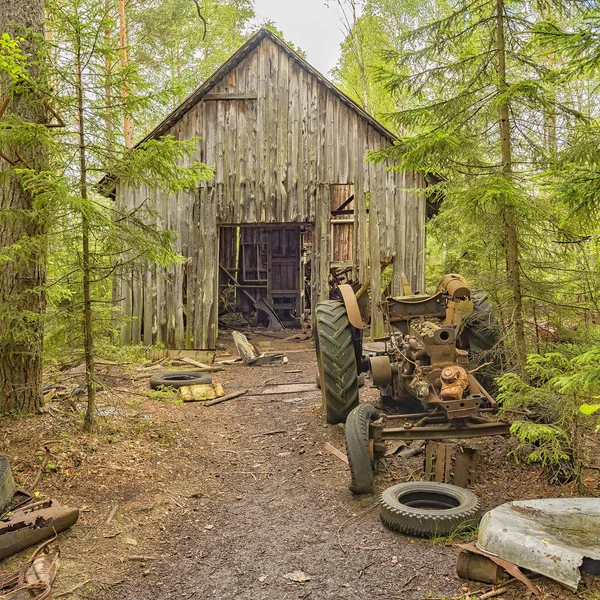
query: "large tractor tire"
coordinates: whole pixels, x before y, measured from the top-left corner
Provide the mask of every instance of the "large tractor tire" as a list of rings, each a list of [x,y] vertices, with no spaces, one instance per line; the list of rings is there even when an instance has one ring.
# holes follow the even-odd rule
[[[349,322],[344,304],[339,301],[329,300],[319,303],[316,308],[315,321],[315,338],[322,397],[327,423],[334,424],[345,422],[348,415],[358,404],[359,400],[358,391],[359,387],[356,356],[353,341],[352,327]]]
[[[352,478],[349,488],[354,494],[365,494],[372,493],[374,489],[373,473],[375,458],[369,437],[369,424],[380,417],[379,411],[372,405],[364,403],[353,409],[348,417],[345,430],[346,446],[346,451]]]

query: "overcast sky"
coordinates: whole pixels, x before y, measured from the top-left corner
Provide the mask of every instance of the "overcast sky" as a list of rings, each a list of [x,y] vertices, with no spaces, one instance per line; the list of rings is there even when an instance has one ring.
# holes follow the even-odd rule
[[[337,9],[335,0],[331,0],[329,9],[325,5],[324,0],[255,0],[256,12],[259,19],[273,21],[277,28],[283,32],[285,39],[306,52],[308,61],[311,64],[325,75],[329,77],[329,72],[336,64],[339,54],[339,46],[343,38],[339,9]]]

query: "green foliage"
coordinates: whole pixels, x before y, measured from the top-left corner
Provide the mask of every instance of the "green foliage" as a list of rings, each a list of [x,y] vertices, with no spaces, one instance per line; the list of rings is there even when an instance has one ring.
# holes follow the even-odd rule
[[[459,542],[468,542],[476,539],[478,535],[478,526],[470,524],[459,524],[449,535],[443,536],[433,536],[429,541],[434,545],[440,545],[449,546]]]
[[[524,451],[528,462],[538,463],[545,467],[552,467],[555,477],[561,477],[573,470],[577,475],[587,458],[582,455],[580,429],[591,422],[583,416],[590,416],[600,409],[600,405],[591,405],[586,402],[591,397],[597,397],[600,392],[600,346],[595,345],[587,348],[565,345],[558,351],[529,355],[526,370],[526,379],[511,372],[497,379],[499,391],[498,397],[503,412],[513,420],[510,432],[520,440],[519,451]]]
[[[176,406],[183,406],[184,404],[183,400],[176,395],[172,389],[168,388],[152,390],[145,390],[144,393],[149,399],[154,400],[165,402],[172,404]]]
[[[213,169],[197,161],[186,161],[197,151],[200,139],[195,137],[182,141],[178,141],[172,136],[163,136],[159,140],[154,139],[143,142],[125,153],[122,159],[114,164],[111,175],[115,177],[123,184],[128,184],[134,187],[144,185],[152,189],[161,189],[166,192],[174,193],[178,191],[193,189],[202,181],[211,180],[214,174]]]
[[[19,45],[19,39],[13,39],[8,33],[3,33],[0,37],[0,72],[9,77],[13,83],[26,78],[26,58]]]
[[[136,127],[141,131],[150,129],[172,109],[177,106],[234,52],[245,40],[247,28],[255,16],[252,0],[206,0],[201,3],[203,16],[207,19],[206,37],[195,4],[190,0],[144,0],[127,6],[130,54],[130,63],[137,76],[137,90],[144,90],[149,101],[133,111]]]

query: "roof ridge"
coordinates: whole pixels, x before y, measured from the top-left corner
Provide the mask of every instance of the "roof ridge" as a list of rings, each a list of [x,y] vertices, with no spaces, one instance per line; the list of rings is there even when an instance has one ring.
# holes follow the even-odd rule
[[[152,130],[141,140],[135,146],[151,139],[164,135],[172,125],[178,121],[190,110],[229,72],[233,69],[252,51],[261,43],[263,39],[267,38],[280,47],[306,70],[314,76],[344,103],[383,135],[391,142],[395,141],[397,137],[376,119],[368,113],[357,103],[330,81],[284,41],[269,29],[262,27],[254,34],[197,88],[177,107],[172,111]]]

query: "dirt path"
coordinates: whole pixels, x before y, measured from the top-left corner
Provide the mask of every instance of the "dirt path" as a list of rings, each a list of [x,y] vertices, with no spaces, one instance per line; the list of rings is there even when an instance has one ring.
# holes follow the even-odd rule
[[[293,398],[278,396],[252,397],[209,408],[198,405],[185,406],[190,438],[198,444],[193,460],[201,481],[210,469],[214,486],[196,503],[194,517],[174,523],[160,554],[168,557],[154,562],[154,571],[148,576],[127,582],[126,590],[115,590],[115,597],[145,600],[198,598],[241,599],[328,598],[421,598],[433,592],[454,597],[462,588],[454,570],[455,553],[451,548],[435,547],[428,542],[399,536],[383,527],[379,520],[375,498],[356,499],[348,490],[348,469],[340,460],[323,451],[323,444],[328,441],[343,449],[343,436],[339,427],[324,427],[318,391]],[[291,354],[288,366],[254,370],[266,379],[275,374],[278,381],[314,382],[315,365],[311,352]],[[246,386],[242,378],[257,376],[245,367],[234,367],[221,378],[230,388],[234,382]],[[304,583],[290,582],[285,575],[300,570],[311,579]],[[218,464],[202,461],[207,446],[218,458]],[[283,370],[303,370],[302,375],[283,374]],[[194,465],[189,478],[194,479]]]
[[[60,402],[50,404],[48,414],[24,419],[0,418],[0,452],[9,456],[17,482],[24,487],[36,477],[45,444],[52,449],[52,460],[37,489],[42,495],[82,509],[78,525],[60,536],[61,566],[56,584],[56,597],[119,600],[182,600],[194,598],[277,600],[301,598],[328,599],[425,600],[431,598],[459,598],[491,586],[459,580],[455,572],[456,550],[451,545],[403,536],[385,528],[379,520],[376,496],[355,497],[348,491],[349,467],[323,449],[326,441],[344,450],[343,428],[324,425],[319,391],[288,395],[250,395],[207,408],[200,403],[179,405],[146,397],[149,380],[140,377],[139,364],[126,367],[105,367],[103,376],[108,388],[99,395],[100,416],[96,433],[88,435],[81,433],[81,414],[73,416]],[[573,495],[572,486],[549,487],[541,470],[506,458],[512,442],[489,438],[481,455],[480,478],[474,488],[487,509],[513,499]],[[285,349],[289,364],[261,367],[232,364],[213,376],[228,392],[243,389],[260,392],[265,383],[314,383],[316,368],[311,342],[286,344],[265,340],[274,350]],[[380,461],[375,483],[380,490],[393,483],[422,479],[422,456],[406,460],[393,458]],[[575,598],[572,594],[543,579],[543,598]],[[83,373],[79,368],[60,375],[69,386],[79,384]],[[25,551],[0,565],[0,572],[13,569],[29,554]],[[526,597],[519,583],[503,598],[513,600]],[[375,399],[377,392],[367,386],[360,391],[363,400]],[[597,599],[597,580],[583,597]],[[296,571],[302,572],[303,584],[285,577]]]

